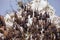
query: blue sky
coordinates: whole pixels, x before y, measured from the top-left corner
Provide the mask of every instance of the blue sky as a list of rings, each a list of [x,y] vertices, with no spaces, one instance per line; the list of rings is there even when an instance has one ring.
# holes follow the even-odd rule
[[[16,12],[18,8],[16,0],[0,0],[0,15],[5,15],[7,11],[8,12],[12,11],[12,8],[13,8]],[[60,16],[60,0],[48,0],[49,2],[54,8],[56,12],[56,15]],[[22,2],[24,2],[28,1],[26,0],[24,1]],[[12,7],[11,7],[11,6],[12,6]]]

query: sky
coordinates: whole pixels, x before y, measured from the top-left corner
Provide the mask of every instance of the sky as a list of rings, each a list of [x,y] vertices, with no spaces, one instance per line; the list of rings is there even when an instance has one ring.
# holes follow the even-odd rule
[[[18,8],[18,6],[16,0],[0,0],[0,15],[4,15],[3,16],[8,12],[11,12],[13,8],[16,12]],[[56,15],[60,16],[60,0],[48,0],[48,1],[54,8],[56,12]],[[27,0],[23,0],[23,2],[27,2]]]

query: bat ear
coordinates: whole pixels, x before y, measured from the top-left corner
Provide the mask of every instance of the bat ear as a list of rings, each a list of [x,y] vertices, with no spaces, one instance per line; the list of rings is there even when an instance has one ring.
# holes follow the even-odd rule
[[[2,26],[6,26],[5,25],[4,17],[2,16],[0,16],[0,23]]]

